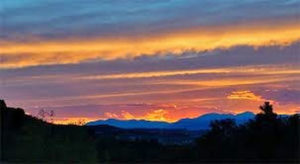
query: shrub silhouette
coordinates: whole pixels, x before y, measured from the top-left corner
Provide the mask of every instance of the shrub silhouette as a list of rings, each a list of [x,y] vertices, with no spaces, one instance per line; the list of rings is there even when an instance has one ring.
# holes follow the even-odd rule
[[[273,115],[276,113],[273,113],[273,106],[269,103],[271,102],[265,102],[264,105],[259,107],[264,113],[266,115]]]
[[[278,117],[276,113],[273,112],[273,107],[269,102],[265,102],[262,106],[258,107],[262,110],[262,113],[257,114],[254,120],[251,120],[246,124],[238,126],[231,120],[216,121],[211,123],[211,130],[197,140],[198,158],[200,160],[225,161],[223,160],[232,161],[299,161],[300,157],[299,154],[299,115],[293,115],[287,118]]]
[[[273,112],[273,106],[269,103],[271,102],[266,102],[261,106],[259,108],[262,112],[256,115],[256,120],[260,120],[263,121],[263,120],[268,121],[272,121],[276,120],[277,116],[277,114]]]

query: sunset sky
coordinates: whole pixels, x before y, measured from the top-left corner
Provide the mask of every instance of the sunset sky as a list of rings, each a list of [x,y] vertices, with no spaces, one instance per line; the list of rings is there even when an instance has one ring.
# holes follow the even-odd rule
[[[55,122],[60,123],[72,122],[82,119],[86,121],[111,118],[120,119],[142,119],[173,122],[183,118],[192,118],[209,112],[228,113],[238,113],[246,111],[259,112],[258,106],[265,101],[273,102],[276,112],[289,114],[300,112],[300,0],[137,0],[123,1],[111,0],[1,0],[0,8],[0,99],[4,99],[9,106],[24,108],[27,113],[35,116],[40,109],[55,110]]]

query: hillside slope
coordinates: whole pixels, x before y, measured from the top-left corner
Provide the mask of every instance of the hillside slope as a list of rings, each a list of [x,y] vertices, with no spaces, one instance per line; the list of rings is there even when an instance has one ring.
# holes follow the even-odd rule
[[[78,162],[83,161],[88,162],[88,161],[92,162],[97,160],[97,154],[93,144],[93,140],[90,139],[86,128],[72,125],[55,125],[47,123],[41,120],[25,114],[23,109],[17,108],[11,108],[7,107],[4,101],[0,99],[1,125],[1,161],[18,162],[42,162],[69,161]]]

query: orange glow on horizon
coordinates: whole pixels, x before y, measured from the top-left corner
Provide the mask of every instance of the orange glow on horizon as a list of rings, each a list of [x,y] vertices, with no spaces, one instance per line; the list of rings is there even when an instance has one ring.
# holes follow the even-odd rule
[[[143,115],[138,115],[131,113],[127,111],[121,111],[123,112],[119,115],[118,115],[114,113],[110,113],[103,118],[96,118],[80,117],[58,118],[54,119],[53,123],[55,124],[64,125],[78,125],[80,126],[92,121],[111,119],[111,118],[119,120],[139,120],[156,121],[172,123],[176,122],[182,119],[190,118],[191,119],[199,117],[208,113],[199,113],[189,114],[189,116],[185,116],[183,117],[180,115],[172,115],[168,110],[162,109],[155,109],[157,110],[150,111],[147,113]],[[274,112],[278,114],[293,114],[297,113],[293,111],[295,107],[288,105],[283,108],[288,108],[288,110],[286,109],[282,110],[282,108],[278,108],[278,106],[276,106],[276,102],[271,102],[274,107],[275,104],[275,110]],[[252,112],[255,114],[262,112],[257,107],[250,110],[237,110],[234,112],[229,112],[230,113],[235,114],[239,114],[248,111]],[[221,114],[223,112],[215,112]],[[239,109],[243,106],[238,106]],[[243,99],[247,102],[249,100]],[[265,101],[261,101],[261,105],[263,102]],[[227,113],[228,115],[228,112],[224,112],[223,113]],[[253,101],[252,99],[249,101]],[[113,117],[111,116],[109,115],[113,115]]]
[[[295,109],[299,109],[300,107],[294,106],[293,104],[281,105],[276,102],[272,100],[264,100],[261,96],[255,95],[250,91],[235,91],[237,92],[232,92],[232,94],[228,96],[230,100],[236,101],[230,105],[232,110],[231,111],[217,112],[212,111],[208,112],[202,112],[195,110],[194,111],[192,106],[188,107],[188,109],[183,109],[181,105],[176,111],[177,105],[172,108],[166,109],[158,108],[160,109],[149,109],[146,113],[142,114],[136,114],[135,112],[124,110],[119,114],[111,112],[106,112],[104,116],[105,117],[56,117],[52,120],[54,124],[67,125],[84,125],[89,122],[93,121],[110,119],[125,120],[139,120],[156,121],[160,121],[164,122],[173,123],[182,119],[189,118],[191,119],[199,117],[203,115],[211,112],[223,114],[227,113],[235,114],[239,114],[248,111],[252,112],[256,114],[261,112],[258,107],[264,103],[262,102],[268,101],[272,104],[274,108],[274,112],[278,114],[296,114]],[[245,108],[244,104],[249,104],[248,108]],[[224,107],[229,104],[227,103],[223,103]],[[189,112],[184,111],[188,110]],[[237,95],[239,96],[232,96]]]
[[[91,121],[98,120],[94,118],[82,117],[69,117],[67,118],[54,118],[53,122],[54,124],[67,125],[83,125]]]
[[[139,120],[157,121],[171,122],[173,122],[177,121],[173,119],[168,117],[169,111],[168,111],[164,109],[157,109],[150,111],[142,116],[136,116],[128,112],[124,111],[122,113],[123,119],[128,120],[134,119]]]

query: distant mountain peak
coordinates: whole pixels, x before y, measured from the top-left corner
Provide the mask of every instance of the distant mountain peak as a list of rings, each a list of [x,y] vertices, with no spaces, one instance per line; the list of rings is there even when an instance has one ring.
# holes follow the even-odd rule
[[[208,113],[195,118],[187,118],[176,121],[178,122],[171,123],[160,121],[138,120],[134,119],[130,120],[123,120],[113,119],[101,120],[90,122],[86,124],[87,126],[96,125],[106,125],[113,126],[121,128],[130,129],[144,128],[151,129],[180,129],[195,130],[199,130],[208,129],[211,121],[225,119],[234,119],[238,124],[243,123],[255,117],[255,114],[251,112],[248,111],[237,114],[223,113]]]
[[[252,115],[256,115],[254,113],[249,111],[244,111],[246,112],[239,113],[235,115],[243,115],[247,114]]]

